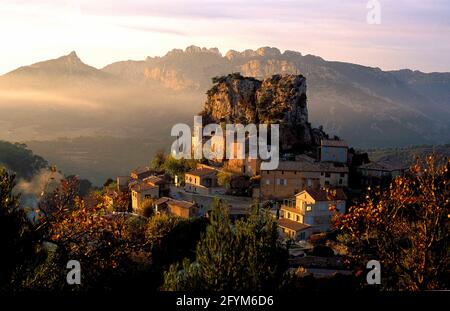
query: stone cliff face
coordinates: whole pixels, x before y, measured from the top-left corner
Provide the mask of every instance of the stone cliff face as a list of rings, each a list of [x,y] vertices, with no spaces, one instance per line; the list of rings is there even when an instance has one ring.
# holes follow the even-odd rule
[[[203,115],[206,120],[213,122],[239,123],[246,124],[259,122],[256,105],[256,94],[261,85],[261,81],[251,78],[245,78],[238,74],[232,74],[230,75],[213,79],[214,85],[207,93],[208,97],[204,107]]]
[[[280,124],[280,146],[283,151],[294,151],[318,145],[321,138],[327,135],[319,129],[313,129],[308,121],[307,99],[306,92],[306,79],[300,75],[275,75],[262,81],[235,73],[230,75],[213,79],[214,86],[207,92],[208,98],[204,106],[202,113],[205,122],[226,123],[236,123],[247,124],[251,123],[262,124]]]

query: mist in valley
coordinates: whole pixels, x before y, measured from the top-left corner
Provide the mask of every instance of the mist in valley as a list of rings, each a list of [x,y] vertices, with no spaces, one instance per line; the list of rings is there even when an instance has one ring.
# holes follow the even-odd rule
[[[166,90],[159,90],[147,86],[133,87],[123,85],[115,89],[107,86],[90,86],[85,88],[45,90],[24,89],[19,92],[15,91],[0,90],[0,140],[25,143],[36,154],[40,155],[67,175],[78,175],[89,180],[97,185],[101,185],[106,179],[120,175],[127,175],[131,169],[141,165],[148,165],[155,151],[168,149],[173,139],[170,135],[170,130],[175,123],[192,123],[192,115],[201,109],[201,96],[187,93],[179,94],[171,94]]]
[[[425,73],[410,70],[386,71],[376,68],[347,63],[328,61],[313,55],[303,55],[299,52],[267,47],[240,52],[232,50],[223,55],[218,50],[191,46],[183,50],[175,49],[160,57],[148,57],[144,60],[116,62],[99,69],[83,63],[74,52],[58,58],[22,67],[0,77],[0,140],[26,143],[31,150],[68,175],[78,175],[100,186],[108,178],[127,174],[135,167],[149,164],[154,153],[159,150],[168,150],[174,138],[170,136],[172,126],[180,122],[192,125],[193,117],[201,110],[213,77],[236,72],[259,79],[270,77],[275,74],[301,74],[307,78],[308,118],[314,128],[321,126],[329,135],[336,135],[348,141],[351,146],[363,148],[384,147],[402,147],[421,144],[444,144],[450,142],[450,103],[449,99],[450,73]]]

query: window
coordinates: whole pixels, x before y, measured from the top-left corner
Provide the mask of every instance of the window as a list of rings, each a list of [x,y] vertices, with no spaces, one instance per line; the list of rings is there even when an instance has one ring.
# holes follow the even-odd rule
[[[343,181],[342,179],[339,179],[339,184],[342,185]]]
[[[266,185],[270,185],[270,180],[269,179],[265,179],[265,183]]]
[[[306,207],[306,211],[312,211],[312,206],[311,205],[307,205]]]
[[[288,213],[288,219],[292,218],[291,217],[291,213],[289,211]]]
[[[281,171],[281,174],[284,175],[284,171]]]
[[[299,222],[300,222],[300,218],[299,215],[296,215],[296,221]]]
[[[330,184],[330,182],[329,181],[325,181],[325,186],[329,186]]]
[[[327,173],[326,171],[325,176],[327,178],[331,177],[331,175],[328,171]]]
[[[287,179],[278,178],[277,181],[277,185],[287,185]]]

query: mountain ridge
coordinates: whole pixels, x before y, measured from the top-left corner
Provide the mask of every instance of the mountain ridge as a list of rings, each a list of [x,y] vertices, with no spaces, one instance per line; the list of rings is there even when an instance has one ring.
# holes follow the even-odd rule
[[[421,143],[447,143],[450,139],[450,73],[425,73],[420,71],[407,69],[390,71],[384,71],[379,68],[337,61],[328,61],[318,56],[287,50],[283,52],[273,47],[262,47],[258,49],[240,51],[230,50],[223,54],[216,48],[207,48],[190,45],[185,49],[173,49],[163,56],[149,57],[143,60],[131,60],[115,62],[99,69],[84,64],[74,52],[59,58],[22,67],[2,76],[0,80],[15,79],[18,84],[22,82],[26,85],[29,79],[34,87],[43,83],[59,85],[72,84],[91,85],[94,80],[104,89],[112,88],[110,82],[115,81],[114,87],[127,84],[154,90],[161,94],[182,94],[189,93],[202,94],[212,86],[211,78],[217,76],[225,76],[233,72],[239,72],[244,76],[254,77],[262,80],[276,74],[301,74],[306,77],[308,84],[308,96],[311,121],[317,126],[322,124],[327,132],[341,136],[362,147],[403,145]],[[192,107],[192,114],[196,113],[196,107]]]

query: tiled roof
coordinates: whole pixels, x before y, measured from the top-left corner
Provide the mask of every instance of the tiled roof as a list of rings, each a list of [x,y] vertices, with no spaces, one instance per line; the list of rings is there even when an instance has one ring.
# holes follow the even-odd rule
[[[161,198],[155,201],[154,204],[157,205],[162,204],[170,200],[171,200],[171,198],[165,197],[161,197]]]
[[[302,231],[309,228],[311,226],[303,223],[296,222],[292,220],[284,218],[280,218],[279,220],[278,218],[278,224],[281,228],[282,227],[292,230],[296,232]]]
[[[148,177],[143,179],[144,182],[155,185],[160,185],[158,184],[164,183],[164,180],[161,178],[157,176],[150,176]]]
[[[198,168],[200,169],[195,169],[186,173],[187,174],[197,176],[204,176],[217,173],[217,171],[212,169],[206,168]]]
[[[139,167],[131,171],[133,172],[131,173],[140,174],[144,173],[149,172],[151,171],[149,167],[145,166],[143,167]]]
[[[174,200],[172,199],[167,202],[168,205],[177,206],[183,208],[188,209],[194,206],[195,204],[195,203],[187,201]]]
[[[344,166],[336,166],[332,163],[322,162],[296,161],[280,161],[277,170],[306,172],[327,172],[344,173],[348,173],[348,167]]]
[[[314,189],[310,188],[312,189],[307,189],[297,194],[296,195],[296,196],[300,195],[305,192],[309,194],[316,201],[327,201],[342,200],[346,200],[347,198],[344,192],[341,188],[330,189],[326,190],[322,189]]]
[[[133,186],[132,186],[131,190],[138,192],[140,192],[148,190],[155,188],[159,188],[158,186],[152,185],[146,183],[140,182]]]
[[[162,197],[154,202],[155,205],[159,205],[162,204],[167,203],[167,205],[177,206],[182,208],[186,208],[187,209],[192,207],[196,204],[195,203],[187,201],[177,200],[167,197]]]
[[[348,143],[342,140],[321,140],[321,146],[336,147],[341,147],[348,148]]]
[[[281,206],[281,210],[284,210],[290,212],[299,214],[301,213],[300,209],[299,209],[292,207],[285,206]]]
[[[316,161],[315,159],[305,154],[300,154],[295,156],[295,161],[302,161],[312,163]]]
[[[359,169],[375,170],[380,171],[389,171],[402,170],[406,169],[406,166],[402,164],[395,161],[385,160],[381,160],[375,162],[375,161],[359,166]]]

